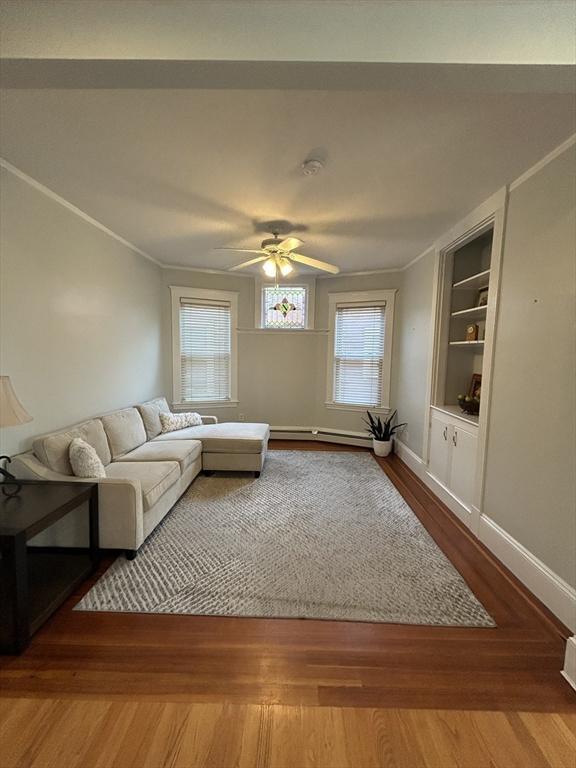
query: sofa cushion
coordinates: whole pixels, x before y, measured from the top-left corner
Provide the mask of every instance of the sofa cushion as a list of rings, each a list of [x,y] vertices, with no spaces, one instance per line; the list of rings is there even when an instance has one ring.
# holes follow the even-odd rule
[[[214,453],[261,453],[266,447],[270,431],[269,425],[262,423],[227,422],[215,424],[210,424],[183,429],[176,432],[161,434],[155,438],[153,442],[160,442],[166,440],[195,439],[202,440],[203,452]]]
[[[141,445],[146,442],[146,433],[142,419],[137,409],[132,407],[116,411],[102,417],[102,423],[108,437],[112,458],[115,459]]]
[[[161,433],[161,424],[159,415],[162,411],[166,413],[171,412],[165,397],[159,397],[136,406],[142,418],[146,432],[149,441]]]
[[[70,463],[75,476],[83,478],[102,478],[106,476],[105,468],[100,458],[93,447],[81,438],[75,438],[70,442],[69,453]]]
[[[151,509],[161,497],[180,478],[180,469],[177,461],[126,462],[118,461],[110,464],[106,469],[106,476],[110,478],[134,480],[140,481],[142,493],[144,511]]]
[[[147,462],[154,461],[178,461],[182,472],[196,460],[201,455],[202,443],[197,440],[173,440],[171,441],[156,441],[148,442],[129,452],[118,458],[117,462],[122,462],[126,461],[130,462],[141,461]]]
[[[69,447],[73,439],[78,438],[82,439],[94,448],[104,466],[111,462],[111,454],[107,437],[101,421],[97,419],[92,419],[63,431],[50,433],[36,438],[33,442],[33,452],[41,462],[54,471],[67,475],[74,475],[69,458]]]

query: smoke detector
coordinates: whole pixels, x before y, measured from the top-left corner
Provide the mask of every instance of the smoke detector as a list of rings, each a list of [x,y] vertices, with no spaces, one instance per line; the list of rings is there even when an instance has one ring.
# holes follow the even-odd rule
[[[324,163],[320,160],[311,158],[304,161],[301,166],[303,175],[310,176],[317,175],[324,167]]]

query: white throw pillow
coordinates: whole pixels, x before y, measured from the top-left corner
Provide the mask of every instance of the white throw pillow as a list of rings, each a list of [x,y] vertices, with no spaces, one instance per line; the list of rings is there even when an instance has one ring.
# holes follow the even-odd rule
[[[159,415],[162,429],[162,433],[166,433],[182,429],[193,426],[198,426],[202,425],[202,419],[200,414],[192,412],[176,413],[171,413],[160,412]]]
[[[76,438],[71,441],[69,448],[69,458],[72,469],[75,476],[85,478],[101,478],[106,477],[105,468],[95,449],[88,443],[80,438]]]

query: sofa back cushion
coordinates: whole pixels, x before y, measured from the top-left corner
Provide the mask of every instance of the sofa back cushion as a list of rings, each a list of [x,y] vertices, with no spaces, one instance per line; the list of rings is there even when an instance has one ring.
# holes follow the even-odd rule
[[[73,439],[80,438],[93,447],[105,467],[111,462],[111,453],[106,434],[100,419],[93,419],[70,428],[64,431],[52,433],[36,438],[33,443],[33,452],[41,462],[54,471],[67,475],[73,475],[72,469],[69,458],[69,447]]]
[[[160,412],[169,413],[170,409],[165,397],[159,397],[136,406],[142,418],[146,432],[149,441],[161,433],[161,424],[159,416]]]
[[[102,422],[109,442],[112,458],[114,459],[136,448],[146,442],[146,433],[142,419],[137,409],[133,407],[116,411],[102,417]]]

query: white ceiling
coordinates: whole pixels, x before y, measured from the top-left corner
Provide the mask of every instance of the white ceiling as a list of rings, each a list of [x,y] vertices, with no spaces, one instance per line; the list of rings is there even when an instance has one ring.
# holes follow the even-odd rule
[[[259,222],[283,218],[301,226],[302,253],[337,264],[344,272],[398,267],[406,264],[476,205],[538,160],[574,132],[574,96],[563,94],[473,93],[405,88],[397,91],[195,90],[4,90],[1,156],[164,264],[224,270],[243,258],[212,250],[219,246],[257,247],[262,237]],[[326,159],[326,170],[317,177],[303,177],[298,168],[310,152]]]

